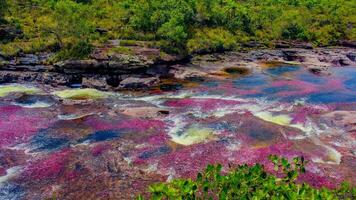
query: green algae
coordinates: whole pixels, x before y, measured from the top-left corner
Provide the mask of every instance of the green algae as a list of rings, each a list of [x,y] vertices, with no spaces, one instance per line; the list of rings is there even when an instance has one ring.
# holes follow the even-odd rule
[[[282,114],[278,115],[273,115],[272,113],[268,112],[259,112],[254,115],[261,119],[265,121],[280,125],[285,126],[290,126],[291,124],[292,119],[291,118],[289,115]]]
[[[4,97],[12,93],[21,93],[32,94],[40,92],[40,90],[36,88],[23,86],[21,85],[3,85],[5,86],[0,86],[0,97]]]
[[[172,135],[172,141],[178,144],[184,145],[186,146],[195,144],[207,141],[214,138],[214,134],[213,130],[206,128],[194,127],[190,127],[192,128],[188,128],[182,135]]]
[[[94,99],[100,99],[108,97],[108,93],[104,92],[94,89],[86,88],[88,89],[71,89],[53,92],[53,94],[63,99],[81,100]]]

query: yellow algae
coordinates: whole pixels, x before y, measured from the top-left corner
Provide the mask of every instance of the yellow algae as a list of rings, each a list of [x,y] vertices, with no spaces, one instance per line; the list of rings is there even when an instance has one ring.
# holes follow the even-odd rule
[[[290,116],[288,115],[282,114],[278,115],[274,115],[270,112],[259,112],[255,114],[255,116],[265,121],[266,121],[280,125],[285,126],[290,126],[292,120]]]
[[[88,89],[71,89],[53,92],[53,94],[54,94],[63,99],[81,100],[92,99],[99,99],[108,97],[108,94],[105,92],[100,91],[95,89],[91,89],[87,88]]]
[[[173,143],[174,142],[183,145],[190,145],[200,143],[214,138],[214,133],[211,129],[205,128],[196,127],[192,127],[188,129],[181,135],[171,135]]]
[[[4,97],[10,94],[11,93],[20,93],[33,94],[39,92],[40,92],[40,90],[36,88],[32,87],[28,87],[20,85],[3,85],[5,86],[0,86],[0,97]]]

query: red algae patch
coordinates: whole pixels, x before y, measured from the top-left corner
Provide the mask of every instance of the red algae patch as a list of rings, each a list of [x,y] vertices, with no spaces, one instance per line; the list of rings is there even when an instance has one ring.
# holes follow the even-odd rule
[[[50,155],[49,156],[39,160],[31,162],[31,163],[26,169],[23,175],[29,179],[38,180],[45,180],[50,179],[57,178],[62,175],[64,171],[69,160],[69,155],[70,157],[71,151],[67,149],[59,152],[54,153]]]
[[[5,146],[17,144],[25,142],[32,136],[40,129],[47,127],[51,123],[52,119],[44,113],[33,113],[26,109],[21,109],[17,107],[12,106],[8,107],[7,106],[3,107],[0,107],[1,112],[0,113],[0,136],[1,134],[0,147]]]

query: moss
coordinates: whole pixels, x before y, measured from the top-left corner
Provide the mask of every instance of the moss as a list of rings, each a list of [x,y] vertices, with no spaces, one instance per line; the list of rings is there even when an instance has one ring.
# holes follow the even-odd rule
[[[108,97],[108,94],[105,92],[100,91],[95,89],[69,89],[67,90],[57,91],[53,93],[55,95],[63,99],[81,100],[94,99],[100,99]]]
[[[40,92],[40,90],[36,88],[23,86],[21,85],[3,85],[5,86],[0,86],[0,97],[4,97],[10,94],[11,93],[21,93],[32,94]]]
[[[127,47],[123,46],[120,46],[110,49],[109,53],[114,53],[125,54],[132,55],[134,54],[133,50]]]

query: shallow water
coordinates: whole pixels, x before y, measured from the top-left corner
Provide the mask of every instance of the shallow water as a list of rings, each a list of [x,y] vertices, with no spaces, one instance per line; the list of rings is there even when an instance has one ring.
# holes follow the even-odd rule
[[[271,164],[267,159],[268,154],[277,154],[290,158],[303,154],[310,162],[307,167],[307,174],[301,176],[300,181],[305,181],[317,187],[323,186],[333,187],[345,180],[356,184],[356,151],[356,67],[333,68],[329,76],[313,74],[301,66],[282,65],[268,68],[240,76],[233,75],[218,79],[194,80],[190,83],[165,83],[159,87],[143,93],[118,92],[114,93],[77,89],[60,91],[39,86],[11,85],[0,86],[0,130],[0,199],[42,199],[56,196],[61,199],[128,199],[141,192],[152,182],[163,181],[181,177],[192,177],[209,163],[236,164],[260,162],[266,166],[267,170],[271,170]]]

